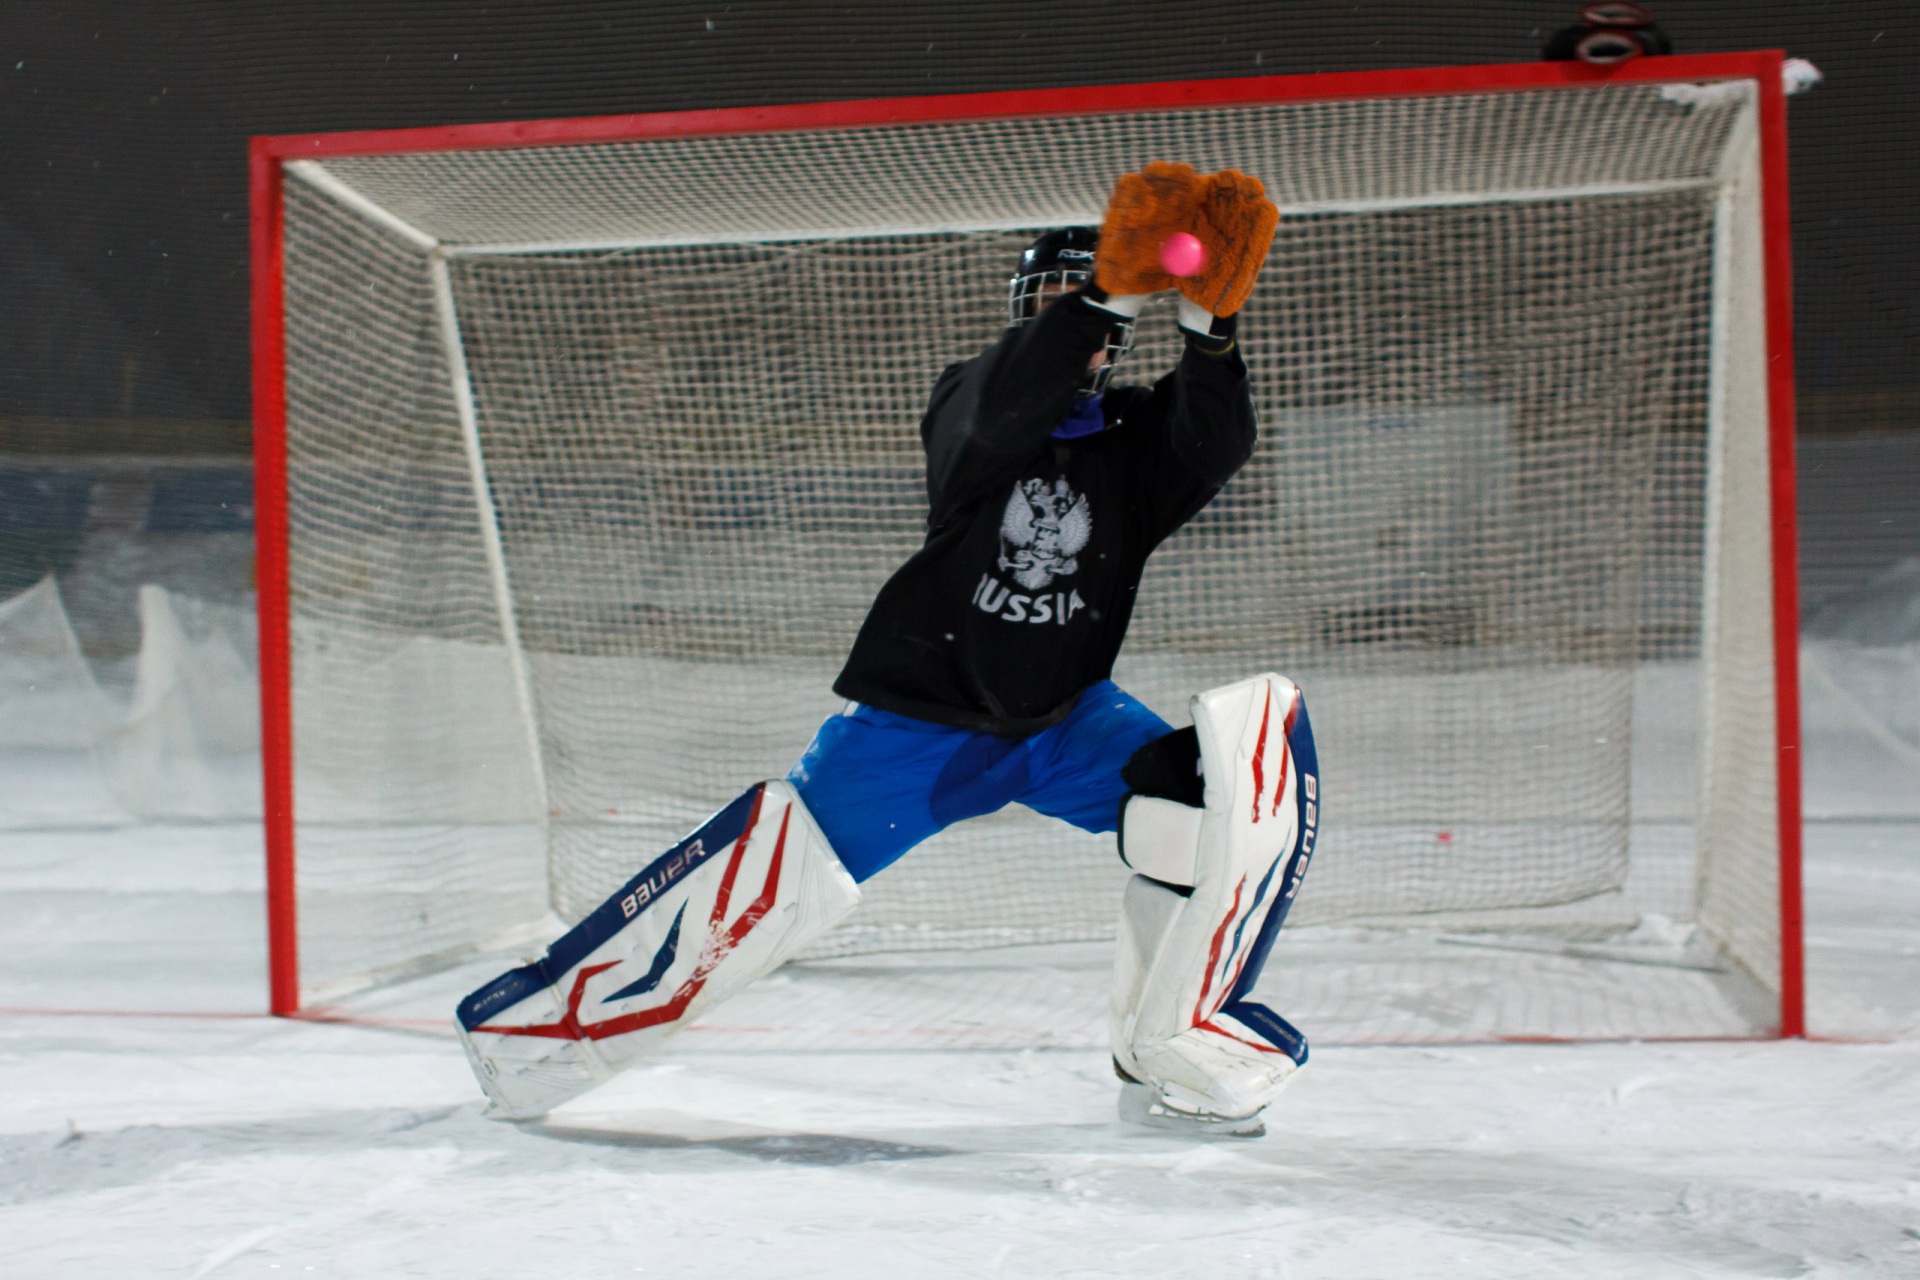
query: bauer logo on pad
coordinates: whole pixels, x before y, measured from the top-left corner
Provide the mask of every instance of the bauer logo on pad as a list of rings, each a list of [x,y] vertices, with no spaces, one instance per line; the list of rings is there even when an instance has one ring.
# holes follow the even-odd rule
[[[656,859],[565,936],[539,961],[511,971],[467,997],[457,1010],[460,1023],[470,1030],[553,984],[614,935],[634,916],[711,857],[710,849],[727,849],[741,836],[755,810],[758,787],[742,795],[710,819],[701,829]]]
[[[644,869],[553,945],[541,961],[513,970],[477,991],[461,1004],[456,1028],[495,1114],[518,1117],[542,1114],[661,1046],[678,1028],[753,978],[769,971],[839,920],[859,902],[858,890],[788,782],[775,780],[758,784]]]

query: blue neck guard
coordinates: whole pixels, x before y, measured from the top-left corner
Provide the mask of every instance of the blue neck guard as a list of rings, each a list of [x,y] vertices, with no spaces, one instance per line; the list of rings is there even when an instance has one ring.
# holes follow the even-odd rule
[[[1072,440],[1093,434],[1105,429],[1106,425],[1102,408],[1102,394],[1077,397],[1067,415],[1051,434],[1053,439]]]

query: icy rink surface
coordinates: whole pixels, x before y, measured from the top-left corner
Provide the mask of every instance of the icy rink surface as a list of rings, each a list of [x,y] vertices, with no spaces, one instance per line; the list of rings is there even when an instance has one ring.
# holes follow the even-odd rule
[[[454,997],[499,966],[488,961],[360,1000],[349,1011],[377,1025],[274,1021],[256,1014],[264,999],[258,835],[248,824],[0,832],[0,1248],[11,1276],[1090,1276],[1297,1277],[1920,1276],[1920,825],[1811,824],[1808,863],[1812,1005],[1820,1032],[1880,1042],[1322,1047],[1257,1142],[1205,1143],[1120,1128],[1099,1028],[1105,958],[1098,947],[1035,949],[902,967],[880,959],[797,966],[716,1013],[665,1058],[527,1127],[488,1121],[445,1017]],[[914,1047],[916,1027],[966,1001],[989,1045],[997,1003],[1030,1029],[1053,1018],[1060,1049]],[[866,1009],[871,1035],[809,1036],[794,1011]]]

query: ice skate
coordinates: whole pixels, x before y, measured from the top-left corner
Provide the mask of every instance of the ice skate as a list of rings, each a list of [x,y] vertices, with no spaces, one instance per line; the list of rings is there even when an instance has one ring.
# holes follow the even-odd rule
[[[1226,1115],[1191,1104],[1191,1099],[1176,1099],[1171,1095],[1179,1089],[1157,1088],[1134,1079],[1115,1061],[1115,1072],[1122,1082],[1118,1103],[1118,1116],[1126,1124],[1198,1137],[1258,1138],[1265,1135],[1265,1103],[1243,1115]]]

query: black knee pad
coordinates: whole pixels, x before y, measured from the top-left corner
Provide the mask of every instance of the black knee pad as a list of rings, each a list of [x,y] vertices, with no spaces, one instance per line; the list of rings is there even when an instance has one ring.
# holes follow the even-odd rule
[[[1122,770],[1122,779],[1133,793],[1174,801],[1197,808],[1204,805],[1204,783],[1200,770],[1200,755],[1196,729],[1190,726],[1166,734],[1147,743],[1136,751]]]

